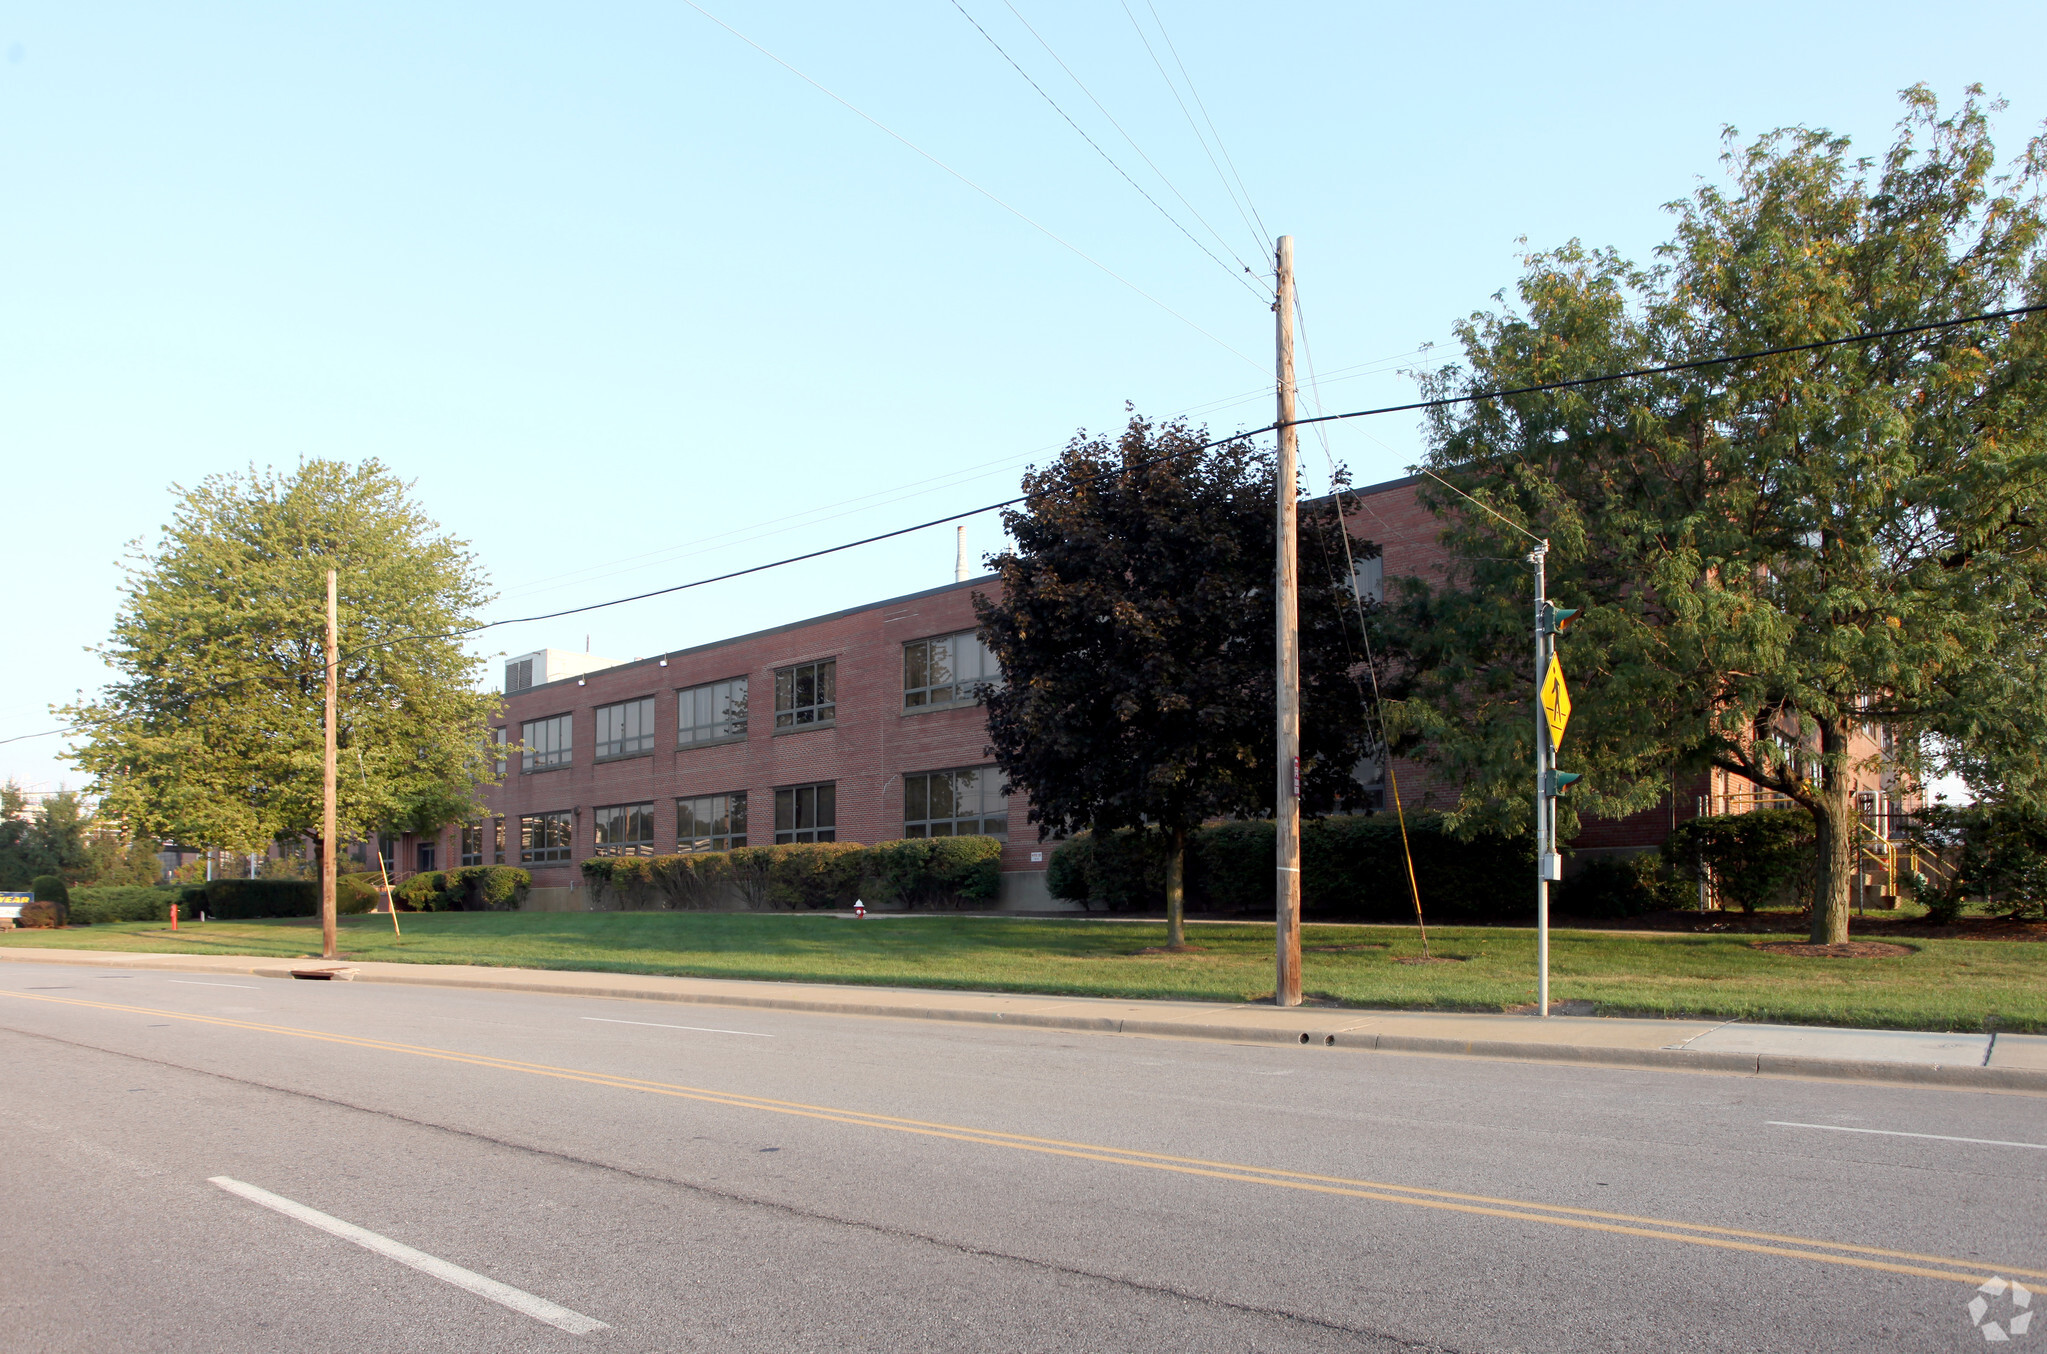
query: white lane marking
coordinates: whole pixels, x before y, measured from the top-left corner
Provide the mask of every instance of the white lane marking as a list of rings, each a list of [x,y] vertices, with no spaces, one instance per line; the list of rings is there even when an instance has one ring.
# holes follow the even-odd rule
[[[1830,1125],[1823,1125],[1781,1121],[1765,1121],[1770,1126],[1777,1126],[1945,1141],[1969,1144],[2003,1146],[2047,1151],[2047,1143],[2038,1143],[1982,1139],[1978,1138]]]
[[[578,1335],[608,1328],[607,1324],[526,1292],[491,1279],[260,1188],[223,1176],[209,1178],[209,1182],[228,1192],[329,1233],[564,1331]]]
[[[237,988],[243,990],[258,990],[254,985],[231,984],[196,980],[180,980],[172,979],[165,981],[187,985],[204,985],[222,987]]]
[[[700,1027],[585,1016],[584,1020],[660,1028],[739,1035],[751,1037],[776,1037],[771,1034],[709,1027]]]

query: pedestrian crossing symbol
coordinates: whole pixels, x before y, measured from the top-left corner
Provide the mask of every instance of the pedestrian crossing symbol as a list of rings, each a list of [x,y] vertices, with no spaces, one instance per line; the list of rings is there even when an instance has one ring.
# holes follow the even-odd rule
[[[1553,749],[1560,747],[1572,709],[1571,700],[1560,663],[1556,655],[1552,654],[1540,694]]]

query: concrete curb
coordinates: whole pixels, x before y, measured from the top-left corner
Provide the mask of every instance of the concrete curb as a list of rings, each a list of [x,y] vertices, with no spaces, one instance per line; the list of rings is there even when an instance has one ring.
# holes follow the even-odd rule
[[[502,970],[503,977],[434,972],[438,966],[377,966],[379,972],[356,968],[350,979],[357,983],[501,991],[884,1018],[961,1022],[1077,1032],[1262,1044],[1303,1044],[1357,1051],[1557,1063],[1733,1075],[1857,1081],[1897,1085],[2047,1094],[2047,1070],[1890,1062],[1780,1054],[1623,1047],[1499,1039],[1460,1039],[1382,1033],[1353,1027],[1380,1014],[1367,1009],[1301,1008],[1321,1028],[1307,1029],[1278,1015],[1257,1023],[1135,1019],[1107,1014],[983,1010],[959,1005],[890,1003],[856,997],[857,989],[837,989],[847,995],[762,996],[735,991],[685,992],[634,980],[640,976],[568,970]],[[313,961],[283,961],[230,956],[169,956],[97,951],[19,953],[0,946],[0,961],[233,974],[288,980]],[[1028,994],[960,994],[1026,998]],[[1331,1017],[1352,1022],[1351,1027],[1328,1023]]]

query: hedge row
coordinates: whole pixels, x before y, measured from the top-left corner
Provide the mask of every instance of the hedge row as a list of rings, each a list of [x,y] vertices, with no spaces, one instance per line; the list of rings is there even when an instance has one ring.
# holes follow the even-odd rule
[[[1001,842],[988,836],[894,840],[875,844],[825,843],[736,848],[730,851],[646,857],[608,857],[585,860],[580,867],[600,903],[623,909],[705,909],[738,903],[750,909],[822,909],[846,907],[859,899],[871,905],[905,908],[962,906],[994,899],[999,889]]]
[[[1414,904],[1397,819],[1380,815],[1309,820],[1302,825],[1302,906],[1306,919],[1400,923],[1414,920]],[[1446,833],[1437,814],[1411,817],[1407,834],[1425,917],[1432,922],[1468,924],[1525,924],[1533,921],[1534,848],[1528,839],[1482,836],[1466,839]],[[1164,907],[1166,843],[1161,833],[1121,831],[1103,836],[1085,834],[1060,844],[1052,854],[1047,882],[1052,895],[1111,911],[1158,911]],[[1205,827],[1189,834],[1185,886],[1189,909],[1269,914],[1273,899],[1275,844],[1271,822],[1239,822]],[[1661,860],[1651,855],[1619,860],[1595,860],[1551,888],[1554,911],[1591,920],[1623,917],[1685,904],[1684,890]]]
[[[202,911],[212,920],[222,920],[312,916],[319,912],[320,886],[316,881],[229,878],[214,880],[184,888],[181,899],[181,916],[195,917]]]
[[[471,866],[448,871],[430,871],[416,874],[395,887],[394,892],[399,908],[417,911],[514,911],[531,883],[531,875],[525,870],[502,866]]]
[[[119,922],[168,922],[170,903],[180,901],[185,890],[177,886],[130,885],[126,886],[81,886],[70,891],[69,921],[71,925],[100,924]],[[193,914],[188,910],[180,914],[189,917]]]
[[[1312,819],[1302,825],[1302,905],[1305,918],[1398,923],[1413,920],[1414,906],[1397,821],[1383,816]],[[1432,921],[1474,923],[1517,921],[1533,914],[1533,851],[1526,841],[1493,837],[1460,840],[1444,832],[1434,814],[1410,819],[1408,833],[1426,916]],[[1110,911],[1157,910],[1163,907],[1166,843],[1161,833],[1125,831],[1105,835],[1085,834],[1062,843],[1052,854],[1047,882],[1052,895]],[[1275,841],[1271,822],[1237,822],[1198,829],[1188,837],[1185,886],[1188,907],[1225,912],[1270,912],[1273,894]]]

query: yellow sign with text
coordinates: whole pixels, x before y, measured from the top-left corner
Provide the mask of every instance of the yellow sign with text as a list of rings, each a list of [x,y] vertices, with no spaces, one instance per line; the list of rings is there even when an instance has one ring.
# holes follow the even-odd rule
[[[1572,709],[1570,696],[1559,660],[1553,653],[1541,689],[1541,700],[1551,737],[1552,749],[1560,748]]]

